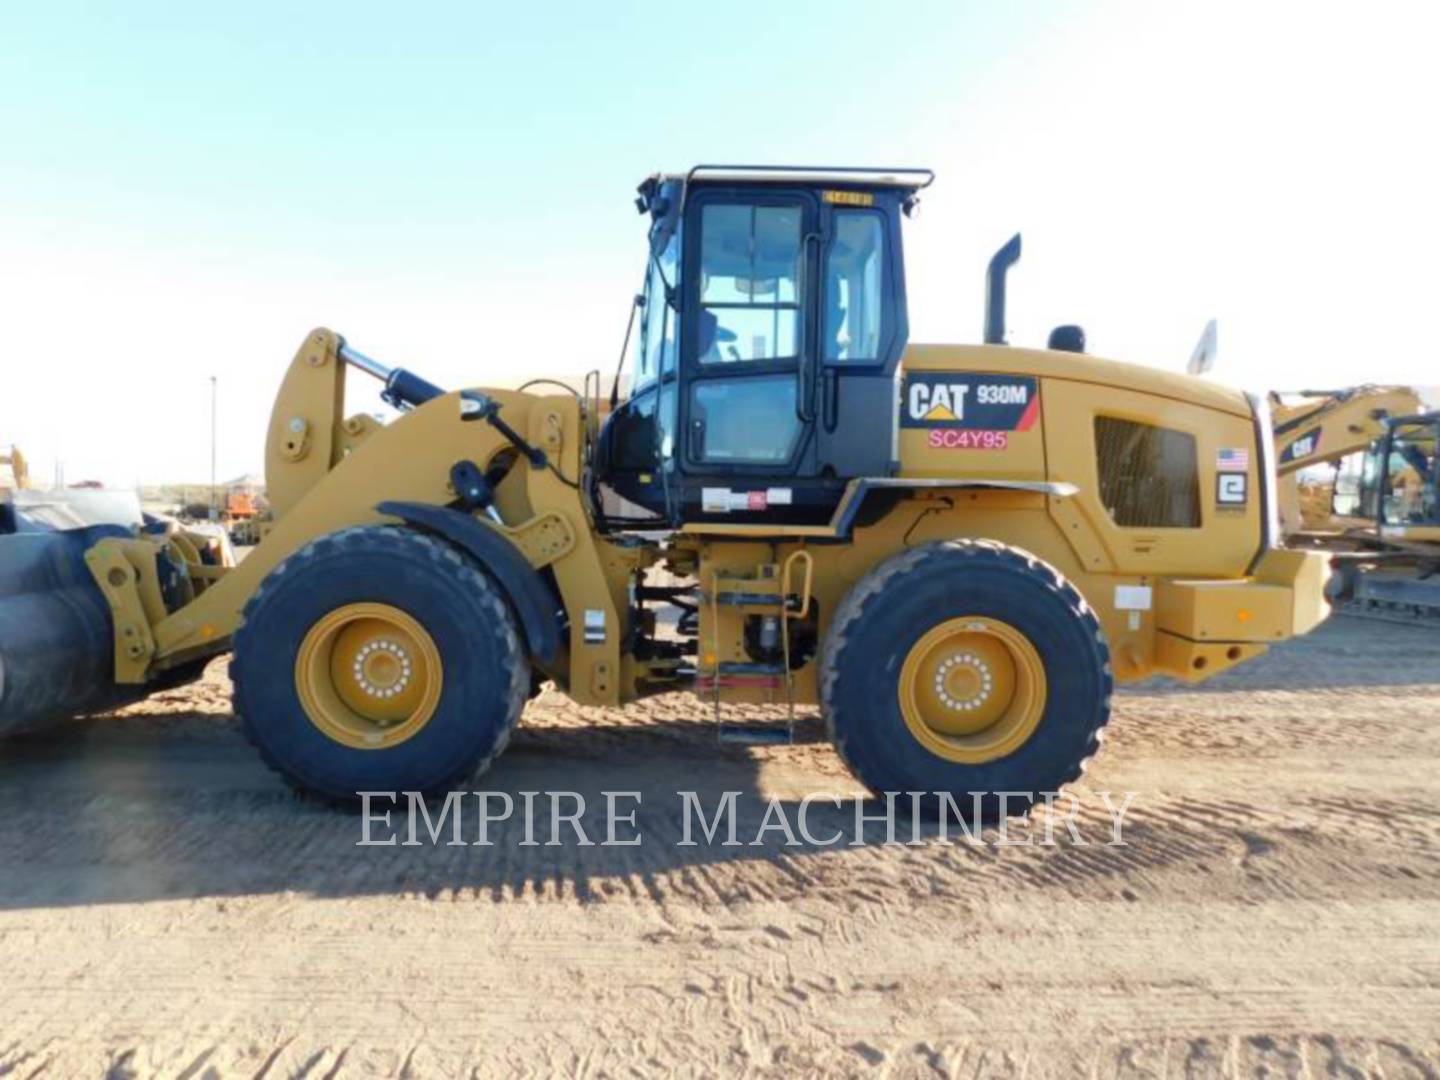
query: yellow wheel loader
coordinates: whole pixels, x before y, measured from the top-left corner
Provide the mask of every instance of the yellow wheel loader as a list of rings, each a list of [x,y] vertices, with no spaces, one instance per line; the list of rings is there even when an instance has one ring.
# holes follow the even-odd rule
[[[910,344],[901,222],[933,177],[928,171],[707,166],[644,181],[637,203],[648,224],[644,287],[630,315],[637,344],[627,393],[602,402],[598,376],[580,392],[538,380],[531,392],[439,388],[408,371],[379,364],[327,329],[308,335],[291,363],[269,421],[266,474],[273,524],[244,562],[229,568],[190,558],[176,538],[98,540],[83,555],[106,614],[113,683],[139,689],[231,647],[236,710],[263,757],[297,787],[342,800],[368,790],[438,791],[462,782],[502,751],[533,685],[546,678],[583,705],[618,706],[648,695],[688,689],[712,704],[720,740],[786,741],[796,707],[819,704],[838,751],[872,790],[924,792],[923,805],[994,818],[1002,791],[1038,798],[1075,778],[1097,748],[1115,683],[1158,674],[1204,680],[1322,621],[1326,556],[1278,547],[1274,441],[1267,402],[1196,379],[1084,356],[1079,328],[1060,327],[1045,350],[1005,344],[1005,274],[1021,253],[1018,236],[991,261],[983,346]],[[401,416],[389,423],[343,411],[347,375],[374,375]],[[736,703],[772,703],[777,723],[737,721]]]

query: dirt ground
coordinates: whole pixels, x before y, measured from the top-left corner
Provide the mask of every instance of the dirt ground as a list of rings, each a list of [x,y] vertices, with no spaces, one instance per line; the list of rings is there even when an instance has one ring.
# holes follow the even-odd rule
[[[581,823],[603,834],[603,791],[641,791],[641,847],[523,846],[518,822],[491,828],[494,846],[359,847],[359,818],[299,801],[266,772],[235,729],[221,660],[204,682],[111,717],[9,742],[0,751],[0,976],[0,1077],[79,1076],[809,1074],[1435,1077],[1440,1069],[1440,633],[1337,617],[1312,636],[1195,690],[1156,684],[1122,693],[1104,751],[1079,789],[1081,846],[1062,828],[1054,846],[939,843],[788,848],[775,830],[758,846],[680,845],[679,790],[695,790],[710,808],[723,790],[742,790],[740,839],[752,838],[768,795],[793,811],[806,793],[859,791],[809,719],[793,748],[717,748],[704,710],[687,697],[660,698],[624,713],[574,708],[549,691],[531,706],[515,742],[483,784],[493,791],[575,789],[594,806]],[[1116,847],[1100,791],[1136,792]],[[844,811],[818,803],[811,828],[822,837]]]

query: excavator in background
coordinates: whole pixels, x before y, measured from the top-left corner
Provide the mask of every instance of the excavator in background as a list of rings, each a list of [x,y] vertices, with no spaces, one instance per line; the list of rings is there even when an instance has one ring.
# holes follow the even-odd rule
[[[1337,473],[1333,497],[1333,522],[1341,527],[1316,545],[1332,550],[1333,574],[1327,591],[1333,601],[1363,615],[1406,620],[1440,618],[1440,433],[1440,411],[1386,417],[1383,434],[1366,449],[1358,477]],[[1317,534],[1306,532],[1297,537],[1300,545]]]
[[[719,742],[790,742],[795,707],[818,704],[837,751],[873,792],[911,792],[916,809],[987,820],[1019,811],[1076,778],[1098,748],[1114,684],[1160,674],[1195,682],[1232,668],[1323,621],[1327,557],[1279,545],[1273,432],[1267,399],[1181,375],[1087,356],[1079,327],[1058,326],[1045,349],[1009,346],[1005,328],[1005,275],[1021,254],[1018,234],[990,261],[983,345],[910,343],[902,221],[934,178],[930,170],[716,165],[649,177],[640,186],[645,284],[629,314],[639,336],[626,395],[618,373],[605,410],[598,375],[581,390],[536,379],[533,389],[445,388],[374,360],[328,329],[303,340],[275,399],[265,454],[271,527],[242,562],[223,566],[188,534],[78,538],[71,548],[91,617],[45,655],[5,653],[28,640],[0,594],[0,730],[65,712],[75,697],[147,692],[231,649],[236,711],[262,757],[292,785],[337,801],[368,791],[442,792],[467,781],[505,748],[531,690],[546,679],[582,705],[612,706],[685,689],[711,703]],[[347,372],[378,378],[397,420],[344,411]],[[67,684],[56,677],[67,646],[90,665]],[[777,705],[784,720],[759,720],[736,705]]]
[[[1272,394],[1282,529],[1289,547],[1330,552],[1333,568],[1326,595],[1352,613],[1390,618],[1440,615],[1440,581],[1429,580],[1440,568],[1440,517],[1435,460],[1436,413],[1425,413],[1422,399],[1414,388],[1368,384],[1334,391],[1304,391],[1297,395]],[[1333,469],[1330,481],[1301,479],[1301,470],[1328,465]],[[1342,466],[1361,457],[1359,473]]]
[[[1385,433],[1385,418],[1416,413],[1425,407],[1414,389],[1402,386],[1364,385],[1329,391],[1304,390],[1294,394],[1271,392],[1270,399],[1277,453],[1281,528],[1288,536],[1312,529],[1323,531],[1333,528],[1330,522],[1329,495],[1300,480],[1300,472],[1307,468],[1340,462],[1343,458],[1366,450]]]

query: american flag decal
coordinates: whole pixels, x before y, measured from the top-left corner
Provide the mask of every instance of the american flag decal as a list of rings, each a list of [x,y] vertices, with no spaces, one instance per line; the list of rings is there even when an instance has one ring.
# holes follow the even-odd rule
[[[1222,471],[1247,471],[1249,466],[1249,457],[1248,450],[1243,448],[1234,448],[1230,449],[1220,449],[1217,454],[1217,470]]]

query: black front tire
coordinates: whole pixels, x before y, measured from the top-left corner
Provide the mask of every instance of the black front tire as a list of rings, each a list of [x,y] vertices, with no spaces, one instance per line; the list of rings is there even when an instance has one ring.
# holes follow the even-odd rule
[[[231,665],[235,705],[247,735],[267,763],[296,788],[332,801],[351,802],[364,791],[440,793],[484,769],[503,751],[524,706],[532,675],[512,614],[498,586],[471,559],[446,542],[402,527],[378,526],[347,529],[315,539],[272,570],[246,606]],[[297,655],[310,628],[331,611],[360,601],[391,605],[418,621],[434,641],[443,669],[439,699],[424,727],[404,742],[379,749],[359,749],[332,739],[308,717],[297,687]]]

